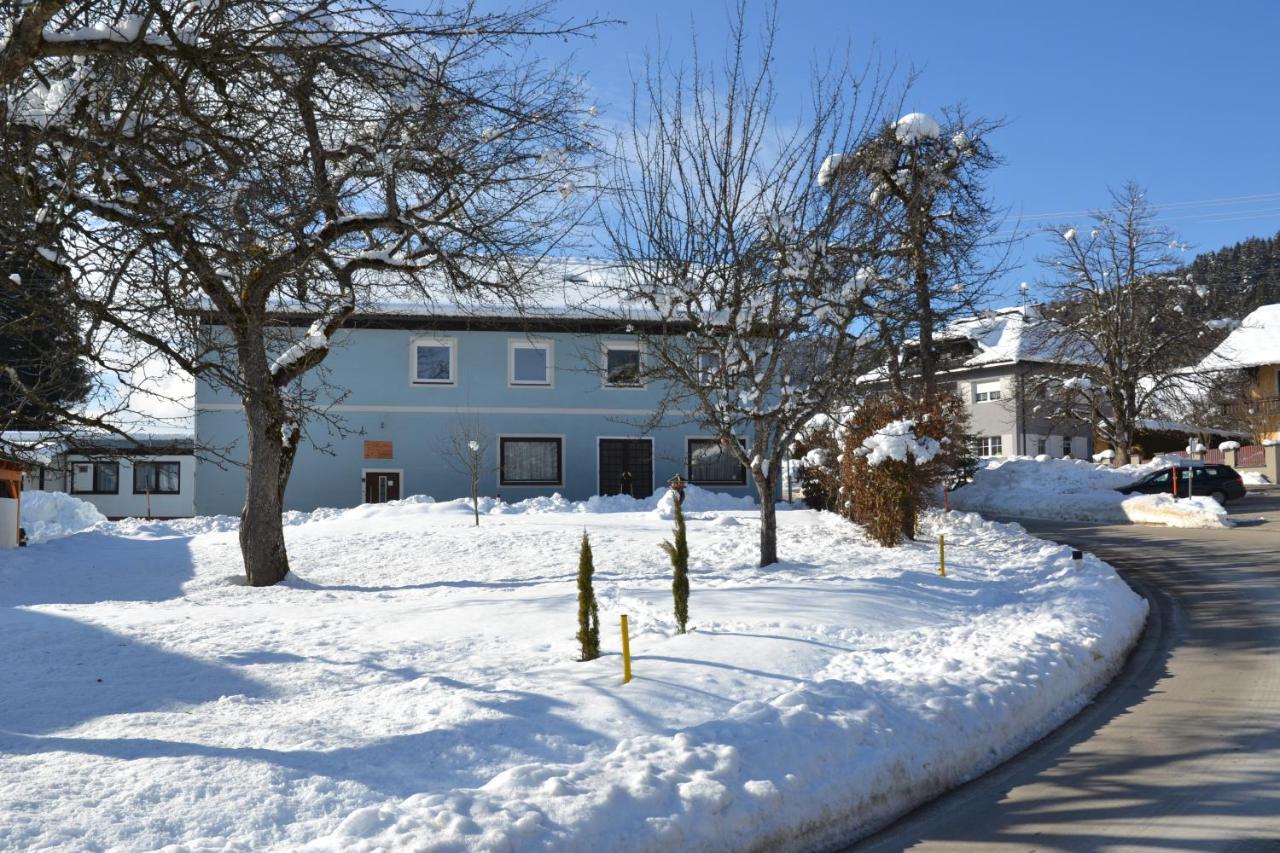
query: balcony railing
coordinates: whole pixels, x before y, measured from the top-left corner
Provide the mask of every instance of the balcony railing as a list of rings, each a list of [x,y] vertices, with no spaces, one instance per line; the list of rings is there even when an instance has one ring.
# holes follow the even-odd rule
[[[1226,414],[1238,418],[1244,418],[1261,416],[1266,417],[1280,416],[1280,396],[1274,396],[1247,400],[1226,406]]]

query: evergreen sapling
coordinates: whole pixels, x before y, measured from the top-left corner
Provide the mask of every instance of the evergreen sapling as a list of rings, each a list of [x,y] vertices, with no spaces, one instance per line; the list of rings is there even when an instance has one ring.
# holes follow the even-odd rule
[[[597,604],[593,587],[594,566],[592,553],[587,534],[584,530],[581,546],[577,579],[578,589],[578,617],[579,629],[577,636],[581,649],[581,661],[590,661],[599,657],[599,620]]]
[[[684,496],[683,488],[672,488],[675,495],[675,527],[674,544],[665,540],[660,544],[671,560],[673,568],[673,580],[672,584],[675,616],[679,633],[684,634],[687,630],[689,589],[688,570],[688,548],[686,534],[686,526],[682,508]]]

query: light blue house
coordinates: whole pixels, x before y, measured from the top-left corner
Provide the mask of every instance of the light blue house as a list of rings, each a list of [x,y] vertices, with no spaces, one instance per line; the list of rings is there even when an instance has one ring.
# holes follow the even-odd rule
[[[629,494],[645,498],[677,472],[693,483],[733,494],[754,493],[743,467],[687,414],[667,415],[658,428],[648,428],[664,396],[664,388],[640,380],[647,357],[636,334],[637,323],[604,317],[580,271],[569,273],[564,285],[520,313],[496,306],[426,306],[409,302],[386,303],[359,312],[336,337],[325,363],[329,384],[347,393],[330,411],[341,420],[341,430],[313,421],[297,455],[285,497],[285,509],[300,510],[391,500],[418,493],[446,500],[469,495],[470,481],[456,449],[474,439],[482,448],[480,492],[512,501],[555,493],[577,500],[597,494]],[[196,391],[196,441],[200,447],[228,448],[230,459],[243,461],[247,449],[242,409],[233,395],[201,381]],[[198,514],[237,514],[244,503],[245,476],[241,467],[202,460],[197,465],[195,507]],[[313,317],[298,315],[288,320],[304,329]]]

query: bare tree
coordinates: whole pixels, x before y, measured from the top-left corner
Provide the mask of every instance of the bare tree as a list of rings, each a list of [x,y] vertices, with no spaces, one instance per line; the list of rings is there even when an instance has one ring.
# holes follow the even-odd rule
[[[8,122],[39,141],[21,176],[56,230],[39,254],[73,285],[101,366],[128,378],[144,360],[156,360],[233,392],[243,404],[248,434],[247,489],[239,536],[250,585],[274,584],[289,571],[280,517],[285,489],[307,418],[325,410],[326,400],[305,377],[324,361],[334,335],[359,306],[392,291],[421,301],[480,291],[517,301],[524,282],[578,214],[571,187],[583,157],[592,151],[590,116],[580,105],[576,79],[515,56],[530,37],[581,33],[584,28],[550,21],[545,5],[487,15],[467,6],[398,14],[376,0],[223,0],[189,4],[118,0],[108,8],[92,3],[31,4],[31,15],[57,5],[32,40],[27,18],[20,19],[0,64]]]
[[[1128,458],[1141,419],[1159,416],[1161,411],[1199,389],[1197,376],[1186,369],[1206,354],[1208,341],[1198,324],[1188,319],[1187,303],[1198,296],[1175,271],[1181,262],[1178,242],[1171,231],[1155,222],[1156,214],[1141,187],[1131,183],[1112,194],[1113,206],[1093,213],[1088,226],[1063,224],[1049,230],[1057,248],[1044,260],[1052,277],[1046,284],[1053,299],[1040,310],[1053,329],[1051,361],[1070,366],[1070,376],[1039,376],[1032,395],[1053,402],[1071,417],[1094,424],[1099,436],[1113,447],[1122,459]]]
[[[766,22],[758,60],[751,59],[742,6],[733,20],[726,61],[719,73],[697,62],[689,74],[651,66],[634,100],[631,132],[612,183],[616,208],[606,213],[611,249],[622,270],[621,311],[641,341],[643,379],[662,383],[667,397],[652,419],[654,427],[675,416],[690,419],[719,438],[721,448],[748,469],[761,504],[760,565],[778,560],[775,502],[783,455],[799,429],[816,413],[831,410],[872,362],[853,329],[868,318],[876,298],[874,277],[865,273],[867,249],[877,243],[858,229],[869,220],[858,211],[871,186],[852,174],[832,193],[819,184],[820,165],[830,151],[855,150],[877,130],[885,91],[878,81],[835,70],[816,76],[805,116],[785,122],[773,82],[774,19]]]
[[[487,461],[489,457],[490,443],[477,418],[464,419],[460,417],[451,428],[445,451],[446,462],[454,469],[468,478],[475,525],[480,525],[479,499],[479,485],[483,475],[492,468]]]

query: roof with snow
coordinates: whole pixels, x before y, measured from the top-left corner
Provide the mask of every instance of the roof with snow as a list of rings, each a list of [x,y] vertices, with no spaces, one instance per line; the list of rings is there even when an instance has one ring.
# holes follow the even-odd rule
[[[1034,308],[1020,306],[989,311],[975,317],[961,319],[951,323],[941,337],[945,340],[970,340],[974,345],[973,355],[962,362],[966,367],[1025,362],[1052,362],[1063,361],[1060,344],[1055,334],[1056,325],[1042,318]],[[1078,359],[1066,359],[1077,363]]]
[[[1206,371],[1226,370],[1275,364],[1280,364],[1280,303],[1261,306],[1245,317],[1223,342],[1201,361],[1199,368]]]

